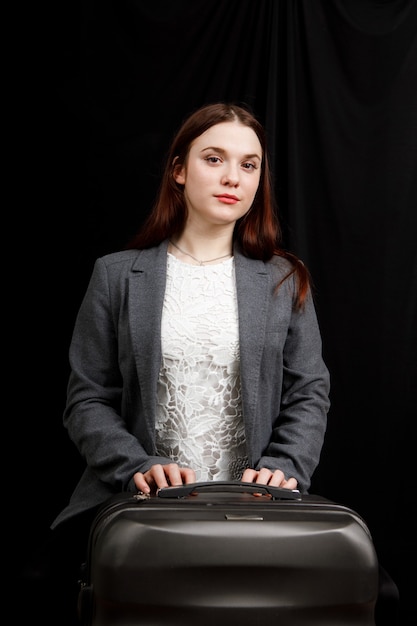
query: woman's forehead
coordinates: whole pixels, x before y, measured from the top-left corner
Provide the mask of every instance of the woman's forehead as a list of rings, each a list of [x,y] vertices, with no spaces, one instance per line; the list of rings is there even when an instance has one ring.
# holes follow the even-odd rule
[[[224,122],[212,126],[194,140],[190,145],[199,151],[211,148],[218,148],[228,152],[237,150],[245,154],[253,154],[262,157],[262,148],[259,140],[254,130],[238,121]]]

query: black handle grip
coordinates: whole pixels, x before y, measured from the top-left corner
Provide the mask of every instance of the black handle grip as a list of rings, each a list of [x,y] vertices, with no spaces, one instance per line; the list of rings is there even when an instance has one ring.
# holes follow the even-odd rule
[[[201,482],[186,484],[178,486],[171,486],[159,489],[157,493],[158,497],[167,498],[179,498],[187,496],[193,493],[212,491],[217,492],[261,493],[271,495],[273,499],[280,499],[301,500],[301,496],[299,490],[293,490],[248,482],[234,481],[210,481],[206,482]]]

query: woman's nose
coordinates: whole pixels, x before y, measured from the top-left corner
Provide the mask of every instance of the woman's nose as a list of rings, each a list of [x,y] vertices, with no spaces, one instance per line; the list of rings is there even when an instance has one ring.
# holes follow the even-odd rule
[[[239,177],[238,173],[237,168],[231,167],[229,167],[227,171],[228,172],[225,172],[222,178],[222,184],[228,185],[231,186],[237,186],[239,183]]]

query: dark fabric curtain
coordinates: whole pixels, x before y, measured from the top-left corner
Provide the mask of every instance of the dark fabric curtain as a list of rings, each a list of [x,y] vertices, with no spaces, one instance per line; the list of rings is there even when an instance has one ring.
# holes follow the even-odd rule
[[[45,166],[48,183],[42,206],[52,205],[36,223],[29,239],[46,256],[28,313],[42,294],[43,310],[38,329],[29,328],[33,345],[28,365],[34,392],[23,399],[30,442],[27,458],[43,485],[53,483],[55,497],[39,489],[35,496],[47,523],[62,508],[82,467],[60,424],[68,372],[67,353],[74,320],[96,256],[122,248],[151,208],[169,141],[183,118],[201,104],[225,99],[248,104],[267,128],[285,246],[298,254],[311,269],[325,355],[332,377],[332,403],[322,461],[314,477],[312,491],[348,505],[359,511],[370,527],[381,561],[400,587],[403,615],[414,614],[411,581],[404,568],[415,546],[416,518],[410,495],[414,473],[417,372],[416,363],[417,329],[417,4],[415,0],[157,0],[85,0],[75,5],[54,7],[53,28],[46,28],[46,85],[36,96],[42,109],[38,140],[47,151],[41,165],[34,156],[34,185],[42,185]],[[42,422],[33,422],[33,402],[46,387],[49,401],[42,398]],[[39,364],[39,352],[48,360],[48,375]]]

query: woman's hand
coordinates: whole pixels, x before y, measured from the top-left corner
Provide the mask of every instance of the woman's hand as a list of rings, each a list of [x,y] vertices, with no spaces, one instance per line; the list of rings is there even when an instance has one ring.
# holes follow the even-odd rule
[[[136,488],[140,491],[146,494],[155,493],[158,489],[176,485],[189,484],[196,481],[195,471],[190,468],[181,468],[175,463],[171,463],[166,465],[158,464],[153,465],[146,473],[137,472],[133,476]]]
[[[297,480],[292,477],[287,480],[286,481],[284,473],[280,470],[276,470],[273,472],[266,468],[261,468],[260,470],[246,469],[243,474],[241,480],[244,482],[250,482],[284,488],[291,489],[296,489],[298,484]]]

